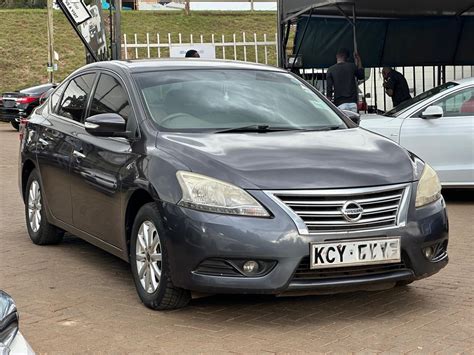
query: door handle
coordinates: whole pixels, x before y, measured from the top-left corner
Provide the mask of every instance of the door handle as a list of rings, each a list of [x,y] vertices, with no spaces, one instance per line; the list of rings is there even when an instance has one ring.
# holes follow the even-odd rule
[[[82,153],[78,151],[74,150],[73,153],[72,153],[75,158],[82,159],[87,158],[85,157],[87,156]]]

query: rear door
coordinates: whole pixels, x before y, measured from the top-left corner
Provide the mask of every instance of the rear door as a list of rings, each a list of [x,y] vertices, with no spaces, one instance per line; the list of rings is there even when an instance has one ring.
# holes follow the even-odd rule
[[[69,168],[73,149],[73,137],[74,127],[81,125],[81,121],[85,111],[88,96],[94,81],[95,74],[89,73],[76,76],[56,90],[50,101],[50,113],[47,118],[39,127],[37,146],[37,154],[38,164],[41,175],[43,188],[48,208],[53,217],[68,224],[72,224],[72,205],[71,201]]]
[[[444,113],[443,117],[435,119],[424,119],[419,116],[428,105],[424,107],[411,117],[404,120],[401,130],[400,139],[400,144],[426,160],[438,173],[444,185],[462,185],[474,182],[474,87],[466,87],[428,104],[437,105],[443,108]]]
[[[80,154],[73,157],[71,164],[73,218],[75,227],[102,240],[111,245],[120,249],[124,249],[124,224],[122,217],[125,213],[122,209],[124,194],[121,188],[123,180],[131,170],[127,167],[133,158],[130,142],[124,138],[95,137],[89,134],[82,125],[74,128],[74,150]],[[122,81],[112,73],[101,73],[94,90],[94,93],[90,102],[90,111],[87,116],[104,113],[116,113],[122,116],[127,122],[128,127],[133,117],[129,97]]]

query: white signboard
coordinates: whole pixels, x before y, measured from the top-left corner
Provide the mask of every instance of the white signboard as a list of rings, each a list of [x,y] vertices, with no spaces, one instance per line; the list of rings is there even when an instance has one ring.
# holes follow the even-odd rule
[[[192,50],[196,50],[199,54],[200,58],[207,59],[215,59],[216,55],[215,46],[211,44],[197,44],[170,44],[170,58],[184,58],[187,51]]]
[[[84,0],[62,0],[62,2],[65,6],[66,9],[74,21],[75,21],[76,25],[78,25],[91,18],[91,15],[83,1]]]

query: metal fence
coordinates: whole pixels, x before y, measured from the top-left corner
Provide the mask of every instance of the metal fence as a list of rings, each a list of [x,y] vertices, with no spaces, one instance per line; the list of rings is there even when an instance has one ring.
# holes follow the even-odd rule
[[[124,33],[123,40],[122,46],[123,52],[123,58],[128,59],[153,58],[169,58],[172,45],[181,45],[206,44],[214,46],[216,51],[216,58],[236,60],[274,65],[276,64],[276,51],[277,47],[276,34],[250,34],[243,32],[243,33],[228,35],[218,35],[214,34],[208,35],[195,35],[191,34],[185,38],[181,33],[173,36],[170,32],[164,36],[158,33],[153,35],[147,33],[144,38],[134,34],[131,39]]]
[[[403,74],[408,84],[411,96],[413,97],[441,84],[450,81],[457,80],[474,76],[474,66],[417,66],[413,67],[397,67],[396,70]],[[391,98],[386,95],[383,86],[384,79],[381,73],[382,68],[365,68],[365,80],[359,81],[359,102],[365,101],[365,112],[389,111],[393,106]],[[327,69],[318,69],[303,69],[299,70],[300,76],[324,94],[327,92],[326,77]]]

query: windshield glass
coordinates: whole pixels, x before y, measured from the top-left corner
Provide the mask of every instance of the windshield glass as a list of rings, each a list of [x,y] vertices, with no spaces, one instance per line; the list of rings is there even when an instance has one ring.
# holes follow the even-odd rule
[[[458,85],[457,83],[453,82],[448,82],[424,92],[408,100],[403,102],[391,110],[385,113],[385,116],[396,117],[409,107],[419,102],[436,95],[446,90]]]
[[[145,102],[145,106],[153,120],[164,130],[179,131],[207,131],[228,129],[255,125],[286,129],[315,129],[332,126],[347,127],[343,121],[322,99],[305,84],[287,73],[252,70],[227,70],[223,69],[201,70],[189,70],[149,72],[136,74],[135,77]]]

